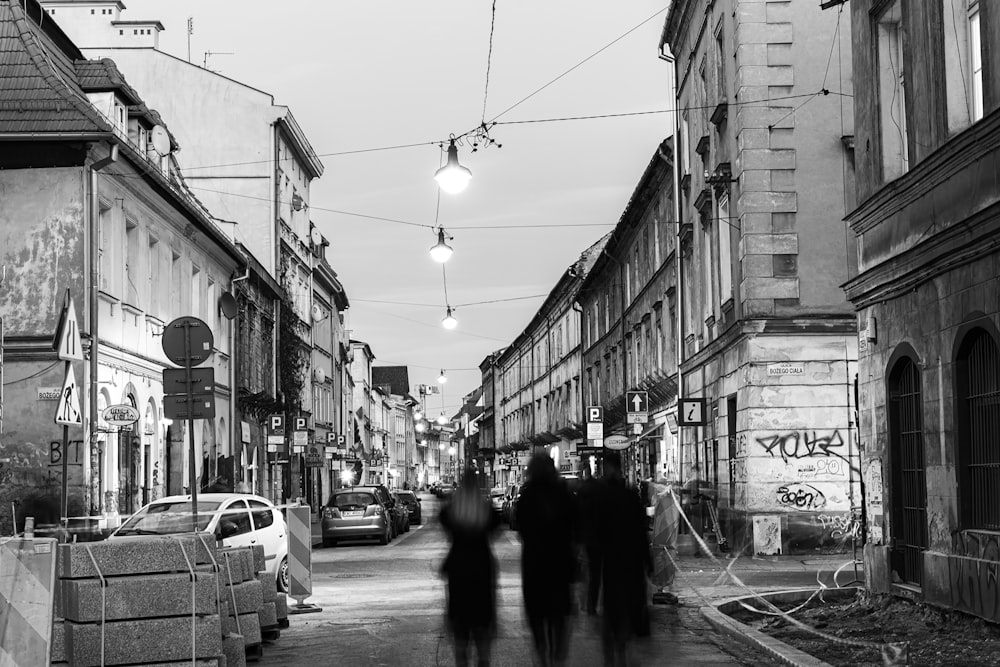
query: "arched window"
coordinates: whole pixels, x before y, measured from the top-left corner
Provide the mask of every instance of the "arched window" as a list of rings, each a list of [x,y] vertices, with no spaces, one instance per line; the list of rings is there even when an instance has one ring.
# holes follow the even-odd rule
[[[956,423],[958,438],[959,490],[962,529],[1000,530],[1000,496],[995,492],[1000,485],[1000,354],[994,337],[982,327],[973,327],[962,338],[956,357],[955,374],[956,390],[955,395]]]

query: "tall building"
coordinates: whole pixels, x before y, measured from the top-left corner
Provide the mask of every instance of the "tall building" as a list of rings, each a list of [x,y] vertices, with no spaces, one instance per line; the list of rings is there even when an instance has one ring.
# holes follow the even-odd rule
[[[661,38],[661,54],[671,63],[676,99],[680,269],[678,296],[681,340],[679,397],[691,408],[681,416],[679,469],[683,480],[696,476],[713,490],[729,542],[756,554],[808,553],[849,548],[856,537],[860,510],[859,446],[853,396],[857,362],[856,319],[840,286],[854,275],[855,241],[841,220],[852,205],[853,117],[851,107],[850,14],[843,11],[823,11],[820,2],[765,2],[742,0],[679,0],[671,4]]]
[[[67,471],[69,517],[93,516],[107,528],[155,497],[213,485],[233,486],[234,363],[232,293],[245,266],[243,255],[190,193],[175,155],[179,143],[165,122],[109,60],[89,61],[35,0],[5,0],[0,3],[0,48],[5,62],[0,81],[6,103],[0,107],[0,233],[3,237],[5,277],[0,302],[4,333],[4,395],[2,457],[11,460],[11,477],[0,484],[4,499],[59,498],[63,470]],[[173,366],[162,344],[173,336],[168,323],[181,316],[197,316],[213,333],[199,340],[211,357],[202,365],[213,370],[212,413],[194,421],[193,434],[173,408],[163,371]],[[53,341],[66,295],[72,299],[83,349],[74,349],[65,363],[55,356]],[[76,348],[71,319],[64,319],[62,330]],[[69,447],[62,445],[65,424]]]
[[[846,284],[846,293],[857,310],[860,330],[859,410],[867,509],[866,581],[871,591],[901,593],[1000,622],[1000,607],[995,603],[1000,507],[997,443],[1000,438],[1000,263],[1000,187],[997,180],[1000,143],[1000,54],[994,47],[1000,26],[996,3],[971,0],[945,0],[935,3],[855,0],[844,6],[853,16],[858,205],[846,218],[858,239],[859,273]]]

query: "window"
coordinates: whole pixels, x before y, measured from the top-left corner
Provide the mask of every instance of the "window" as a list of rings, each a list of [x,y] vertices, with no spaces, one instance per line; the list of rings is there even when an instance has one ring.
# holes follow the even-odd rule
[[[1000,483],[1000,370],[1000,354],[995,340],[984,328],[975,327],[965,335],[958,350],[955,369],[957,414],[955,422],[958,429],[959,490],[962,529],[1000,530],[1000,499],[995,491]]]
[[[219,528],[222,529],[222,535],[229,537],[249,533],[252,529],[250,515],[247,510],[245,502],[241,499],[231,504],[224,510],[219,522]]]
[[[202,288],[200,282],[200,268],[192,264],[190,290],[191,295],[190,308],[190,312],[199,317],[202,315],[201,310],[201,298]]]
[[[678,158],[680,162],[680,174],[685,175],[690,174],[690,165],[689,154],[690,146],[689,123],[686,112],[681,119],[680,125],[679,150],[680,154]]]
[[[893,0],[879,16],[876,21],[877,73],[882,156],[883,181],[892,181],[908,171],[908,154],[906,117],[905,76],[903,68],[903,54],[906,47],[900,0]]]
[[[717,26],[716,37],[716,56],[715,69],[717,102],[721,102],[727,99],[726,91],[725,68],[725,51],[723,25],[721,20]]]
[[[114,247],[113,218],[111,206],[101,202],[99,216],[99,241],[98,258],[99,282],[101,290],[110,293],[114,293],[115,286],[114,275],[112,268],[115,264],[114,259]]]
[[[271,526],[274,522],[273,510],[263,502],[250,499],[249,502],[255,530],[259,530]]]
[[[654,272],[659,269],[661,262],[660,231],[660,221],[656,218],[653,219],[653,267]]]
[[[149,296],[149,304],[148,309],[149,313],[159,316],[160,312],[160,301],[161,299],[159,285],[159,243],[157,238],[151,235],[148,238],[147,271],[147,288]]]
[[[980,120],[983,116],[983,83],[981,37],[979,1],[974,1],[970,3],[968,19],[969,27],[969,41],[970,61],[972,77],[972,121]]]
[[[719,255],[719,278],[720,302],[724,304],[732,298],[733,287],[732,282],[732,263],[730,239],[731,235],[729,197],[728,193],[724,193],[717,199],[718,221],[717,219]]]

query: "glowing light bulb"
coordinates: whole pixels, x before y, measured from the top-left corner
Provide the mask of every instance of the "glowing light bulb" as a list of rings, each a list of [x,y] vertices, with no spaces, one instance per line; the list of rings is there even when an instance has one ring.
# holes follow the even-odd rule
[[[467,186],[472,177],[471,171],[458,163],[457,148],[454,140],[450,140],[447,156],[447,163],[436,171],[434,178],[442,190],[450,194],[456,194],[462,192]]]

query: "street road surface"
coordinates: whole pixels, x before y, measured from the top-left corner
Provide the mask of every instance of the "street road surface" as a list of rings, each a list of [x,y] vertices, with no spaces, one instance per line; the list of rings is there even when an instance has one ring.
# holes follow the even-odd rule
[[[439,501],[430,495],[422,495],[425,522],[383,547],[373,543],[357,543],[325,549],[316,546],[313,551],[312,596],[306,601],[321,607],[323,612],[288,616],[291,626],[281,632],[280,640],[264,646],[263,658],[255,664],[289,667],[358,666],[375,665],[416,667],[454,664],[453,650],[443,624],[445,588],[438,571],[447,549],[447,539],[437,519]],[[695,598],[678,607],[653,606],[652,611],[652,637],[634,642],[631,665],[775,665],[736,642],[714,632],[698,613],[700,602]],[[521,549],[517,534],[504,526],[494,539],[494,549],[500,564],[498,637],[493,647],[492,666],[531,666],[530,634],[523,613],[520,568]],[[599,618],[579,614],[573,617],[569,666],[602,665]],[[706,575],[709,584],[714,575]]]

